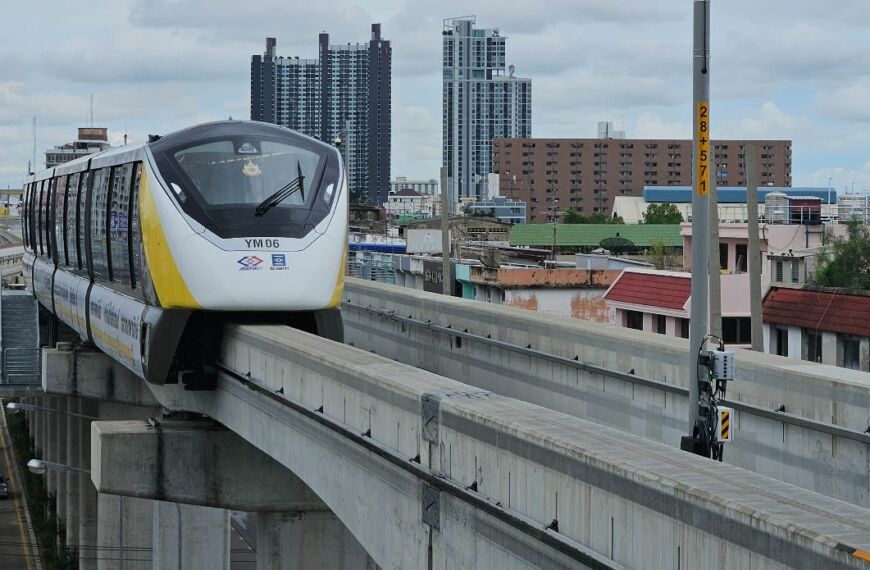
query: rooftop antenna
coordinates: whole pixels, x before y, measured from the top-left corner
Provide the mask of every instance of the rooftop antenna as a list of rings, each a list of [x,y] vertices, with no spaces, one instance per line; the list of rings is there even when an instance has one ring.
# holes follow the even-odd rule
[[[36,158],[37,136],[37,127],[36,129],[37,116],[33,114],[32,121],[32,136],[33,140],[32,155],[32,162],[33,168],[36,168]]]

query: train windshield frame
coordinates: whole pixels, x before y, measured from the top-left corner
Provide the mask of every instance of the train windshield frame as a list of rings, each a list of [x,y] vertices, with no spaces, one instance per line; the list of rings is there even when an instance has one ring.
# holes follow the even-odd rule
[[[335,149],[282,128],[254,123],[221,123],[171,135],[149,144],[159,171],[177,202],[187,214],[220,237],[272,236],[303,237],[328,215],[338,182],[338,162]],[[263,212],[262,204],[293,182],[299,190],[288,194]]]

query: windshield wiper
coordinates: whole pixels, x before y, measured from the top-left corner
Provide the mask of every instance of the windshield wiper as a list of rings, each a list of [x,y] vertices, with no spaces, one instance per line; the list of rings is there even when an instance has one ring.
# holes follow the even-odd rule
[[[297,160],[297,170],[298,174],[297,178],[293,180],[289,183],[268,197],[255,207],[255,216],[260,217],[284,200],[293,194],[299,192],[304,202],[304,189],[303,187],[304,177],[302,173],[301,164]]]

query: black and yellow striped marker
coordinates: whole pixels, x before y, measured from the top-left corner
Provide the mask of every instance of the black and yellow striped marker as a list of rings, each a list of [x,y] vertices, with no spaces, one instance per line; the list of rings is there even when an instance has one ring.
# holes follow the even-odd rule
[[[837,549],[845,551],[853,556],[862,560],[870,561],[870,552],[859,550],[853,547],[846,545],[842,543],[838,543],[836,546]]]
[[[731,429],[730,422],[731,410],[727,408],[719,408],[719,441],[731,441]]]

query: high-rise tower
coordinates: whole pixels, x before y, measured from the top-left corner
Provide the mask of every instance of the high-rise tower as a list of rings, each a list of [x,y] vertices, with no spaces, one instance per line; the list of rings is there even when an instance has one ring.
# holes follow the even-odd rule
[[[275,56],[275,38],[267,38],[265,55],[252,55],[251,72],[251,119],[283,125],[330,143],[340,138],[351,192],[356,201],[376,205],[386,202],[389,190],[391,138],[391,43],[381,38],[381,24],[372,24],[370,42],[364,43],[330,45],[328,33],[319,34],[318,59],[285,58]]]
[[[521,138],[531,137],[531,79],[514,77],[514,67],[505,65],[505,37],[501,36],[498,29],[476,28],[476,18],[472,17],[444,19],[443,33],[443,141],[442,148],[444,165],[448,168],[448,189],[452,206],[464,198],[477,199],[486,196],[487,176],[492,170],[492,139],[505,136]]]

